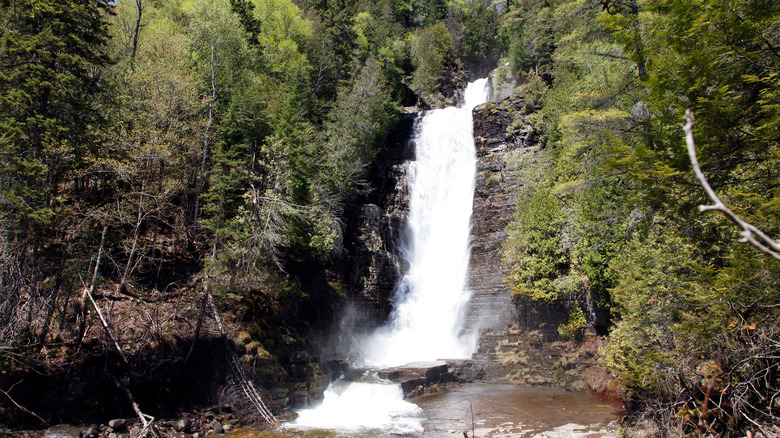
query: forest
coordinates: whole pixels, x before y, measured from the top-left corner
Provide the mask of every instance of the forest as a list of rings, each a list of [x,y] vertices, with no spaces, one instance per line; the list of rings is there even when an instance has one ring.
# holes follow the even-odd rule
[[[559,329],[562,337],[580,340],[589,327],[607,340],[598,360],[625,388],[627,425],[652,422],[664,436],[773,436],[780,416],[780,123],[780,4],[772,0],[129,0],[0,0],[0,366],[1,412],[12,409],[9,400],[24,401],[11,389],[21,376],[65,370],[92,357],[109,357],[102,366],[120,374],[128,362],[149,360],[139,352],[151,345],[167,345],[181,354],[190,346],[151,322],[119,347],[110,328],[135,324],[117,308],[106,323],[97,303],[134,302],[149,309],[189,297],[216,297],[216,307],[240,320],[260,319],[285,328],[269,337],[297,337],[323,320],[320,303],[339,291],[345,220],[350,204],[365,194],[367,171],[399,118],[402,107],[433,108],[454,102],[465,80],[496,69],[496,77],[518,77],[529,118],[542,137],[544,153],[527,159],[515,217],[502,252],[513,294],[531,301],[569,303],[571,320]],[[702,173],[712,192],[697,178],[686,143],[686,121]]]

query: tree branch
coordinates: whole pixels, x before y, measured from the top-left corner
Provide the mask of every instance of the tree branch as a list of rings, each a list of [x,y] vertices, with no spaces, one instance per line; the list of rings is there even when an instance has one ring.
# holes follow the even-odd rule
[[[706,179],[702,171],[697,158],[693,136],[693,127],[694,115],[692,110],[687,109],[685,115],[686,122],[683,128],[685,135],[687,149],[695,175],[701,184],[709,198],[714,203],[711,205],[699,205],[700,212],[713,211],[718,211],[742,229],[740,242],[750,244],[761,252],[779,261],[780,261],[780,242],[774,240],[768,236],[758,228],[747,222],[727,207],[719,198]]]
[[[109,377],[112,379],[116,386],[122,390],[127,396],[134,411],[143,424],[143,428],[138,435],[139,438],[147,436],[147,432],[152,431],[156,435],[157,435],[151,427],[155,419],[153,416],[143,413],[138,405],[129,389],[123,384],[112,374],[108,373]]]
[[[49,423],[38,415],[35,412],[31,411],[18,403],[5,391],[1,389],[0,388],[0,392],[6,396],[13,404],[23,411],[33,416],[39,420],[47,426],[49,426]]]

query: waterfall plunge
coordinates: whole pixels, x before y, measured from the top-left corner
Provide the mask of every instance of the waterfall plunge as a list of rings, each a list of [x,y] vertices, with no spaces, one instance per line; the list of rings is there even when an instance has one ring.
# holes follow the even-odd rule
[[[467,284],[470,224],[474,193],[476,157],[473,138],[471,109],[487,100],[486,78],[470,83],[465,92],[465,105],[427,112],[418,123],[415,131],[416,157],[411,185],[410,211],[407,225],[411,237],[403,251],[409,263],[409,270],[397,286],[394,307],[388,326],[381,328],[364,343],[362,360],[369,366],[394,366],[416,361],[428,361],[447,358],[469,358],[476,348],[476,333],[463,333],[463,313],[470,296]]]
[[[410,265],[409,271],[397,286],[394,308],[387,326],[379,329],[363,342],[361,355],[362,365],[377,368],[445,358],[469,358],[476,348],[477,333],[463,333],[463,312],[470,295],[467,285],[470,225],[475,181],[476,161],[472,128],[472,109],[487,100],[486,79],[481,79],[469,84],[465,92],[464,105],[458,108],[451,107],[426,113],[418,123],[415,137],[417,158],[413,180],[408,223],[411,238],[403,251]],[[302,411],[298,419],[286,426],[290,428],[335,430],[352,435],[358,431],[382,429],[383,433],[406,434],[423,432],[421,410],[416,404],[405,401],[400,386],[377,378],[375,374],[368,372],[363,381],[336,381],[330,385],[320,406]]]

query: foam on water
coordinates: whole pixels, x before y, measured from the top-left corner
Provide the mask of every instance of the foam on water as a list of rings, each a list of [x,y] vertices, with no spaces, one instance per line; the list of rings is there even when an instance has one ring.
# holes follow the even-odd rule
[[[313,409],[302,410],[295,421],[285,426],[289,428],[304,429],[325,429],[343,432],[353,432],[368,429],[381,429],[390,434],[413,434],[422,432],[422,409],[415,404],[404,400],[400,385],[377,379],[373,381],[364,381],[358,382],[339,380],[331,384],[324,393],[324,398],[321,405]]]

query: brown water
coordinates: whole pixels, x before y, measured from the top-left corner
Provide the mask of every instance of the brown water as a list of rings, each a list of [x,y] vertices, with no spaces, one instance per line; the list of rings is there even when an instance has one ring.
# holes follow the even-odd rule
[[[271,431],[239,430],[230,434],[229,438],[307,438],[322,437],[337,438],[354,437],[367,438],[391,436],[404,436],[430,438],[447,437],[463,437],[466,431],[469,437],[514,438],[532,437],[565,438],[582,438],[615,437],[614,432],[607,432],[606,424],[622,415],[621,409],[600,401],[592,394],[509,384],[475,383],[465,385],[444,393],[426,395],[412,400],[423,409],[423,425],[425,430],[422,434],[408,435],[391,434],[381,430],[363,430],[359,432],[338,432],[323,430],[289,430]]]
[[[590,393],[565,391],[557,389],[520,386],[509,384],[491,384],[482,383],[463,386],[443,394],[422,397],[414,402],[423,408],[426,417],[424,437],[437,437],[462,436],[465,430],[470,437],[529,437],[548,431],[547,436],[563,436],[567,437],[586,436],[603,436],[606,424],[620,416],[623,412],[616,407],[600,401]]]

